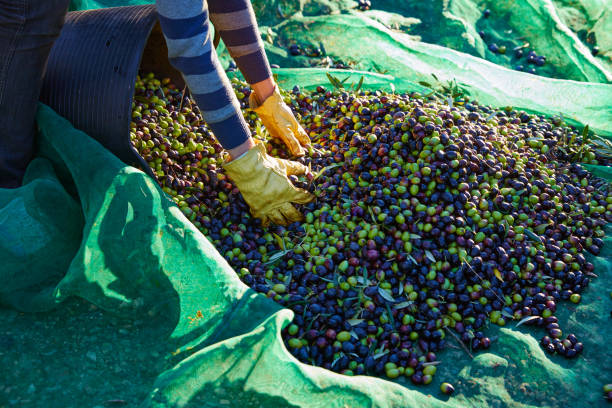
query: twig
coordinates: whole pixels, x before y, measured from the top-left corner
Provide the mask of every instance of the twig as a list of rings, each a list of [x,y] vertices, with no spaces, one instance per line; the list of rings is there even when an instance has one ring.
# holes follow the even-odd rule
[[[472,359],[474,358],[472,354],[470,352],[467,347],[459,337],[455,334],[447,327],[444,328],[448,331],[449,335],[450,334],[456,339],[463,349]]]
[[[187,89],[187,85],[185,85],[182,92],[181,97],[180,105],[179,106],[179,110],[177,111],[181,112],[183,107],[184,100],[186,93]]]

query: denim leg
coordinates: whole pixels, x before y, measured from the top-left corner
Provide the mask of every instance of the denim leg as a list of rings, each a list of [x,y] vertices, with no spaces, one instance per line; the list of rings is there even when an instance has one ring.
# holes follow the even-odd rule
[[[55,40],[59,35],[70,0],[0,0],[0,188],[10,188],[19,186],[26,168],[34,153],[35,115],[44,73],[49,53]]]

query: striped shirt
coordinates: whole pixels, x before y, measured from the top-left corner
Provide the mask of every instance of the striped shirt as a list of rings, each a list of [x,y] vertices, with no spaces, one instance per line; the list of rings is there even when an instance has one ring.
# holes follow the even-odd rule
[[[181,72],[204,118],[220,143],[226,149],[234,148],[246,141],[250,135],[250,131],[240,111],[240,106],[227,77],[218,60],[209,29],[209,17],[219,32],[230,54],[248,82],[252,84],[269,78],[271,73],[260,36],[252,7],[249,0],[156,0],[156,4],[161,26],[167,43],[169,60],[174,67]]]

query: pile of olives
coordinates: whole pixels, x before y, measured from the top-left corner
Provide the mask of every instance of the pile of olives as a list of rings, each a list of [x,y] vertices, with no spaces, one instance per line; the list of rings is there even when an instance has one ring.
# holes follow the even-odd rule
[[[313,192],[317,199],[301,207],[303,222],[263,229],[223,170],[222,149],[202,119],[195,103],[167,80],[158,80],[150,73],[137,79],[131,134],[132,142],[154,171],[158,182],[185,215],[207,236],[247,285],[293,311],[296,317],[282,332],[288,350],[301,361],[348,375],[366,374],[391,378],[406,377],[416,384],[430,384],[439,363],[437,355],[450,340],[472,351],[487,349],[495,342],[487,334],[488,325],[506,326],[510,321],[539,326],[547,333],[540,342],[545,351],[571,358],[583,352],[583,345],[574,334],[564,332],[554,312],[566,301],[577,303],[596,274],[585,253],[598,254],[603,246],[603,226],[612,220],[612,194],[607,182],[595,178],[578,164],[566,161],[559,148],[562,139],[581,133],[558,117],[549,118],[509,108],[495,109],[465,100],[453,101],[416,94],[317,88],[313,93],[296,88],[282,95],[313,141],[306,157],[297,159],[312,169],[311,177],[293,178],[294,183]],[[271,139],[254,112],[248,111],[249,86],[234,78],[233,86],[255,137],[266,142],[269,154],[290,158],[283,144]],[[590,162],[610,164],[593,153]],[[444,382],[443,392],[452,394],[453,386]]]

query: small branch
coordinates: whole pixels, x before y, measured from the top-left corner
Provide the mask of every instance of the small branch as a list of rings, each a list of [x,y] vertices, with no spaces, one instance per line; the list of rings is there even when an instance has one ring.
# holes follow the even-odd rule
[[[454,337],[461,346],[466,353],[473,359],[474,358],[463,341],[447,327],[444,328],[448,331],[449,335],[450,334]]]

